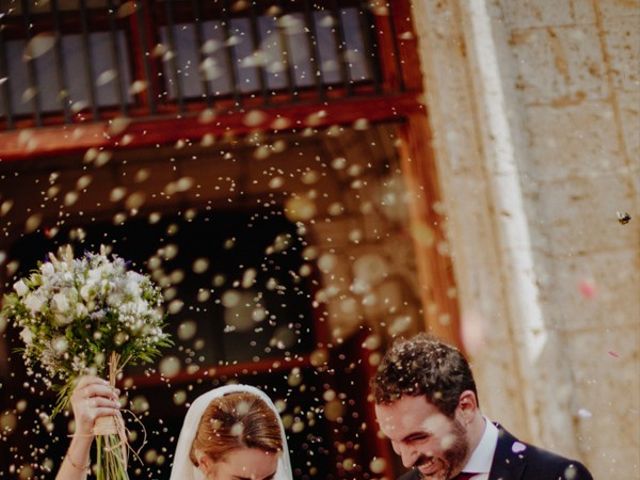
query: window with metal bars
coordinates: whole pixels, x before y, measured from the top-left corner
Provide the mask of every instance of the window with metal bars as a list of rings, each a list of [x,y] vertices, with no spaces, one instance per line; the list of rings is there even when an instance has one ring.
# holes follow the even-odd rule
[[[365,82],[371,80],[371,66],[367,60],[362,32],[358,27],[358,11],[354,8],[339,9],[338,20],[328,11],[315,11],[307,18],[301,11],[278,18],[266,15],[256,16],[254,25],[249,17],[240,17],[229,19],[227,24],[222,20],[209,20],[199,23],[168,24],[160,26],[161,45],[166,46],[162,71],[167,81],[169,98],[174,99],[179,95],[178,88],[184,97],[197,97],[205,94],[201,81],[203,77],[208,84],[209,92],[215,96],[232,94],[236,90],[242,93],[259,92],[264,87],[271,95],[280,90],[307,88],[319,83],[324,86],[348,83]],[[334,35],[337,21],[342,23],[341,28],[344,32],[344,40],[339,42]],[[341,69],[339,52],[344,49],[345,67]],[[316,32],[315,39],[307,41],[306,37],[310,31]],[[198,44],[198,36],[203,43]]]
[[[151,0],[140,2],[109,0],[4,0],[0,5],[0,115],[10,129],[21,119],[32,118],[36,126],[60,123],[61,113],[64,123],[101,119],[103,112],[130,114],[132,109],[143,109],[135,115],[153,114],[164,106],[177,107],[179,112],[185,111],[185,103],[205,100],[210,107],[217,99],[232,98],[239,104],[243,97],[261,97],[266,105],[278,94],[285,94],[287,101],[296,101],[301,91],[316,89],[320,100],[327,91],[342,87],[348,95],[356,85],[371,84],[379,85],[379,66],[376,62],[376,43],[373,32],[373,15],[363,2],[311,2],[307,0],[284,5],[279,2],[203,2],[199,0]]]
[[[128,46],[130,42],[127,23],[117,17],[112,0],[89,0],[5,1],[0,4],[0,68],[1,88],[0,115],[6,117],[7,126],[11,127],[15,118],[32,115],[37,126],[41,124],[43,115],[62,112],[66,123],[75,114],[90,110],[95,120],[100,118],[99,109],[119,105],[123,111],[133,98],[126,87],[132,80],[131,59]]]

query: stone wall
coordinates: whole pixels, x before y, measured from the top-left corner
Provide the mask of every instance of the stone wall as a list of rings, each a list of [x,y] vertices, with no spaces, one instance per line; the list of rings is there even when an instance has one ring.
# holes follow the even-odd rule
[[[524,438],[585,461],[597,478],[613,478],[640,472],[640,27],[640,2],[632,0],[583,1],[579,0],[496,1],[414,0],[414,11],[438,165],[448,214],[449,233],[463,316],[463,332],[482,331],[485,341],[469,343],[480,385],[481,402],[488,414]],[[628,224],[618,218],[618,212],[632,216]]]

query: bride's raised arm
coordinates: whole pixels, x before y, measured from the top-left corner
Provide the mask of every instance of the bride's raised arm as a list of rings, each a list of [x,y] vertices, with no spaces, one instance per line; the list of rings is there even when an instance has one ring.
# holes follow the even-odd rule
[[[75,432],[55,480],[85,480],[90,469],[90,450],[94,437],[93,430],[96,419],[102,417],[119,415],[118,390],[111,387],[108,382],[97,377],[85,376],[80,378],[71,398],[71,404],[76,425]]]

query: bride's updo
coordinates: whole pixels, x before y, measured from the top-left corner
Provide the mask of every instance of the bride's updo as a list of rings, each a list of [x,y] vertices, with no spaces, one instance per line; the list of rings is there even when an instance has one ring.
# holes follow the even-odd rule
[[[190,452],[190,458],[195,466],[199,466],[199,459],[204,453],[214,462],[220,461],[225,455],[237,449],[244,448],[253,448],[275,454],[283,451],[283,445],[279,421],[276,413],[260,398],[250,393],[242,392],[234,392],[215,399],[209,404],[201,418]]]

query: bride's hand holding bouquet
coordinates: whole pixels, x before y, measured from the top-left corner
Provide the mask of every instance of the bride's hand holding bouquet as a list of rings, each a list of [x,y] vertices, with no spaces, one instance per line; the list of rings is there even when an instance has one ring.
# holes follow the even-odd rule
[[[91,445],[94,439],[94,428],[97,421],[102,418],[120,417],[119,390],[113,387],[106,381],[94,376],[84,376],[79,378],[70,400],[75,422],[75,433],[55,480],[84,480],[90,470],[90,453]]]

